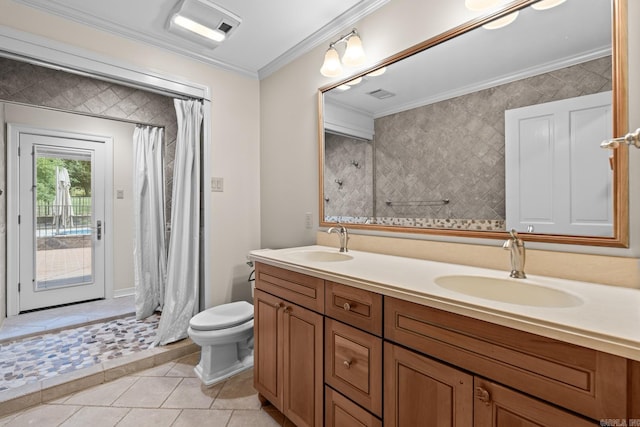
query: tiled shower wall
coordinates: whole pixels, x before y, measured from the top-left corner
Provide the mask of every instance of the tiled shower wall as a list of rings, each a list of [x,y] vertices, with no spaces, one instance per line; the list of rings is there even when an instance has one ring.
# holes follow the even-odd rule
[[[375,120],[375,155],[376,217],[503,220],[505,215],[504,150],[504,111],[521,107],[611,90],[611,57],[605,57],[573,66],[380,118]],[[325,211],[325,215],[340,216],[360,216],[360,210],[355,209],[345,196],[355,191],[358,206],[365,206],[374,201],[362,201],[363,188],[350,185],[346,180],[341,188],[343,201],[333,209]],[[338,142],[325,145],[325,175],[334,174],[334,165],[347,160]],[[325,180],[325,194],[335,191],[334,184]],[[449,204],[439,203],[448,198]]]
[[[122,119],[165,127],[165,166],[167,223],[170,221],[170,211],[172,192],[173,162],[175,155],[175,145],[177,130],[177,120],[172,98],[116,84],[5,58],[0,58],[0,101],[12,101],[37,106],[41,106],[76,112],[85,113],[107,118]]]
[[[373,216],[373,163],[373,153],[372,142],[340,135],[325,133],[325,151],[326,149],[324,176],[324,200],[325,216],[339,216],[349,214],[349,216]]]

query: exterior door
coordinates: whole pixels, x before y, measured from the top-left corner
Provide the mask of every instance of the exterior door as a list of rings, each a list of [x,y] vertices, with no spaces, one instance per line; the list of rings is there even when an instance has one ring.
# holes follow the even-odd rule
[[[104,139],[35,129],[11,132],[11,136],[17,157],[16,186],[18,191],[15,200],[18,224],[17,242],[18,252],[17,285],[17,295],[19,312],[77,302],[105,298],[105,184],[108,172],[104,162],[106,146]]]

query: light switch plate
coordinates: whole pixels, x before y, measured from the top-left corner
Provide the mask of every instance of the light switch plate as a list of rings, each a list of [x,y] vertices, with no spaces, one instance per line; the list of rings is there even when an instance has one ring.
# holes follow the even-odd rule
[[[224,179],[221,177],[212,177],[211,180],[211,191],[214,192],[223,192],[224,190]]]

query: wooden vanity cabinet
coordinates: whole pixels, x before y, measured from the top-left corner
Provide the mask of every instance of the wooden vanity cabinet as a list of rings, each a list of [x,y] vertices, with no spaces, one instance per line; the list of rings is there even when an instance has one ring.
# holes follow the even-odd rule
[[[560,341],[393,298],[385,297],[385,338],[437,359],[527,394],[595,420],[604,419],[620,419],[628,416],[627,359]],[[499,396],[506,396],[501,390]]]
[[[323,281],[308,276],[256,263],[256,288],[254,296],[254,386],[261,395],[268,400],[298,427],[321,427],[323,423],[323,315],[295,303],[277,294],[286,295],[314,308],[323,307],[323,301],[318,303],[317,298],[323,300]],[[275,295],[264,291],[270,289]]]

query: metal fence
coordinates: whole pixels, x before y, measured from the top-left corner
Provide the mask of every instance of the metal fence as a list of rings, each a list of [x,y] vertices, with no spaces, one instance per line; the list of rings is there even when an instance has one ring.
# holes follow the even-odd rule
[[[41,237],[59,235],[74,235],[89,234],[89,227],[91,226],[92,212],[91,197],[71,197],[72,205],[57,205],[51,202],[38,202],[36,206],[36,234]]]

